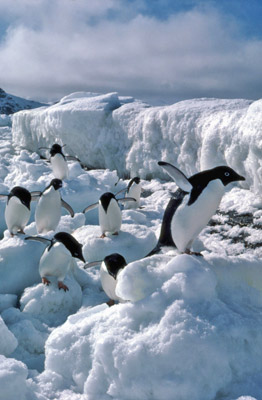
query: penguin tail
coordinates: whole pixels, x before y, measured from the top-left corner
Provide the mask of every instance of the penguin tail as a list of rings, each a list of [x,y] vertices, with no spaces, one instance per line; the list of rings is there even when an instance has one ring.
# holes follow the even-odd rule
[[[143,258],[145,258],[149,257],[158,253],[161,251],[161,247],[162,247],[159,241],[154,248]]]

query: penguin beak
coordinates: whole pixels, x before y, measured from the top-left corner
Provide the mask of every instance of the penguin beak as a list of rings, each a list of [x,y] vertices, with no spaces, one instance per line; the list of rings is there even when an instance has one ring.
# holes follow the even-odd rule
[[[79,259],[85,263],[86,263],[86,262],[82,254],[79,254],[78,257]]]
[[[244,177],[237,174],[236,178],[234,179],[237,181],[245,181],[245,178]]]

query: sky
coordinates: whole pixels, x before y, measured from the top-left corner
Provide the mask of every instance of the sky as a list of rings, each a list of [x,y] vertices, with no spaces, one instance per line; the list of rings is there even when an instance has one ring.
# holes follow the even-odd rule
[[[147,101],[152,104],[170,104],[180,100],[204,97],[258,99],[262,97],[262,75],[261,71],[262,59],[262,0],[95,0],[0,0],[0,85],[6,92],[30,99],[45,101],[55,101],[68,94],[78,91],[102,93],[117,92],[121,95],[132,96]]]

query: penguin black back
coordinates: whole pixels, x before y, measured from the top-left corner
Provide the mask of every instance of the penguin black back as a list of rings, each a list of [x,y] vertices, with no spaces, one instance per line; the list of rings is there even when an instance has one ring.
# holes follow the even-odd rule
[[[134,182],[137,184],[141,183],[140,182],[140,178],[139,177],[135,177],[131,179],[129,183],[127,189],[127,191],[128,193],[131,187]]]
[[[117,253],[114,253],[109,255],[104,258],[104,262],[107,268],[109,274],[110,274],[115,280],[120,269],[122,269],[127,265],[126,261],[124,257]]]
[[[20,199],[21,203],[27,207],[30,211],[31,194],[28,190],[24,188],[19,186],[14,186],[16,187],[13,187],[8,196],[7,204],[9,202],[10,198],[12,198],[14,196]]]
[[[60,242],[69,250],[72,256],[73,257],[77,258],[85,262],[82,252],[82,247],[83,245],[78,242],[73,236],[66,232],[60,232],[54,235],[54,237],[55,241]]]
[[[108,192],[104,193],[100,198],[100,201],[104,210],[105,210],[106,213],[111,200],[116,198],[115,197],[114,194],[110,192]]]

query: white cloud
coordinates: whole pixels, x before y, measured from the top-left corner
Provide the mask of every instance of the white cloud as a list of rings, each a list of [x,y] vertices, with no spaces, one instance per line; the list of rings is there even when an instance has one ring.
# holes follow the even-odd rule
[[[136,14],[136,7],[118,0],[101,0],[97,3],[84,0],[26,0],[22,2],[11,0],[10,5],[18,5],[15,11],[5,1],[0,0],[0,16],[5,8],[8,19],[13,21],[0,45],[0,67],[1,85],[5,90],[20,95],[38,98],[57,98],[72,91],[85,90],[105,92],[114,91],[139,97],[173,99],[205,96],[220,97],[250,97],[257,98],[262,89],[260,67],[262,59],[261,42],[242,40],[235,24],[214,11],[202,12],[196,10],[171,16],[168,20],[162,21]],[[109,12],[113,17],[108,19]]]

